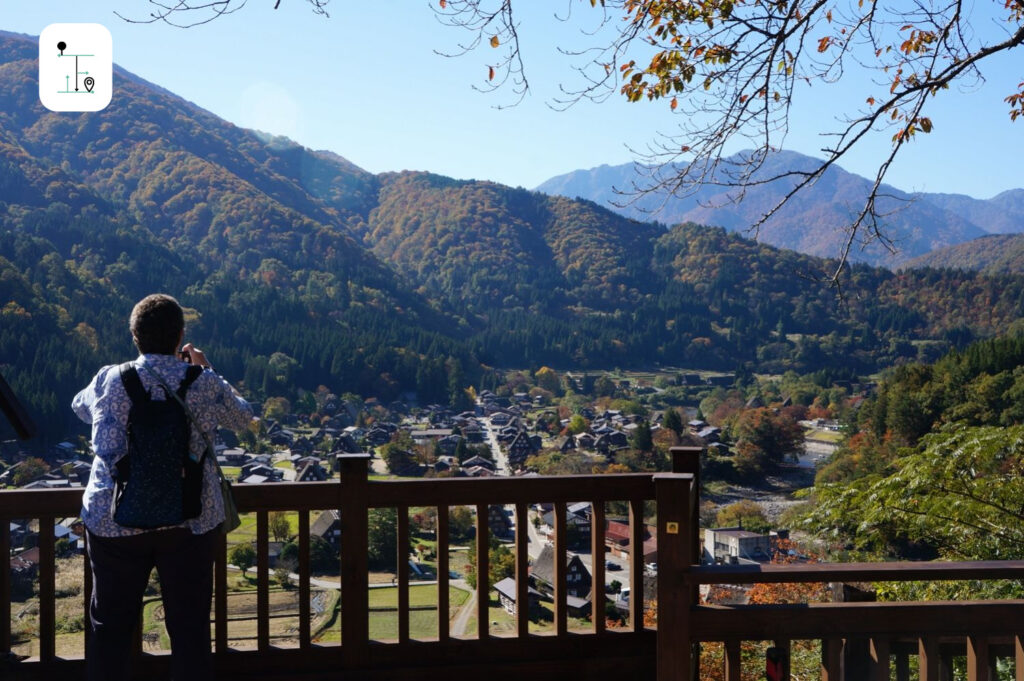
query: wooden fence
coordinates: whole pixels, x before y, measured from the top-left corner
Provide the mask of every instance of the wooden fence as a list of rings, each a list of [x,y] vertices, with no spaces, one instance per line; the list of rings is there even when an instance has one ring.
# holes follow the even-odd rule
[[[699,585],[726,583],[956,579],[1019,579],[1024,576],[1024,562],[776,566],[697,566],[700,548],[697,527],[700,449],[675,448],[672,473],[544,477],[378,481],[367,479],[367,455],[342,456],[340,482],[235,486],[239,510],[256,515],[256,646],[237,650],[229,641],[226,545],[222,545],[216,565],[212,634],[219,679],[433,679],[442,673],[496,679],[623,678],[669,680],[702,678],[697,652],[702,642],[725,642],[723,679],[740,680],[740,642],[769,640],[784,651],[792,639],[822,640],[822,679],[890,679],[907,679],[915,657],[922,681],[946,681],[957,655],[965,656],[969,680],[989,679],[997,656],[1015,659],[1017,681],[1024,681],[1021,635],[1024,630],[1024,604],[1015,601],[939,603],[850,603],[723,607],[698,604]],[[475,639],[450,636],[448,508],[459,505],[476,508],[476,574],[488,573],[488,507],[498,505],[513,508],[516,602],[528,603],[528,508],[540,501],[554,505],[554,622],[550,635],[530,632],[527,608],[517,607],[514,637],[491,635],[487,580],[478,580]],[[605,502],[624,502],[628,510],[631,548],[644,545],[644,502],[655,503],[658,547],[657,627],[644,627],[644,568],[642,551],[629,551],[630,616],[627,629],[607,629],[599,605],[586,632],[570,629],[567,602],[567,505],[581,501],[592,502],[593,585],[605,584]],[[413,507],[437,508],[437,636],[427,641],[410,636],[409,573],[398,569],[397,639],[383,642],[369,639],[368,509],[396,508],[398,565],[405,565],[409,543],[409,512]],[[0,491],[0,555],[10,555],[9,520],[30,518],[39,520],[39,655],[22,662],[0,664],[2,678],[33,680],[82,676],[84,661],[56,655],[54,522],[79,515],[81,490],[25,491]],[[340,644],[315,643],[310,626],[310,511],[337,508],[341,523]],[[298,511],[298,627],[296,647],[276,647],[271,638],[269,512]],[[0,655],[12,649],[10,572],[0,570]],[[141,653],[141,640],[135,671],[140,680],[167,673],[167,655]],[[83,602],[90,598],[87,561]],[[867,676],[853,675],[861,661]],[[601,588],[595,589],[595,602],[603,604]]]

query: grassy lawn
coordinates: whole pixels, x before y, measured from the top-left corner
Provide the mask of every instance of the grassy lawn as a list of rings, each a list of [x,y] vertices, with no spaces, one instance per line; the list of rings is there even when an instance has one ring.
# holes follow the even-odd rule
[[[380,588],[371,590],[369,594],[369,602],[371,609],[369,616],[369,635],[372,640],[396,640],[398,635],[397,588]],[[409,611],[410,637],[414,639],[428,639],[437,637],[437,590],[435,585],[410,586],[410,608],[422,608]],[[452,619],[469,597],[469,593],[460,589],[449,587],[450,614]],[[338,627],[332,625],[315,638],[319,642],[337,642],[341,640],[341,633]]]
[[[844,434],[840,432],[819,430],[815,430],[806,432],[805,438],[809,440],[830,443],[830,444],[837,443],[844,438]]]
[[[437,585],[414,585],[409,587],[409,599],[410,607],[437,607]],[[371,608],[397,608],[398,592],[397,588],[381,588],[371,589],[369,595],[369,604]],[[469,592],[449,586],[449,598],[450,610],[460,606],[469,598]]]
[[[515,635],[516,630],[515,619],[504,610],[496,598],[492,598],[489,603],[489,631],[490,635],[511,637]],[[532,634],[546,634],[555,633],[553,604],[542,600],[541,605],[542,610],[540,616],[530,621],[528,630]],[[569,631],[592,631],[592,624],[587,620],[570,617],[567,624]],[[475,614],[468,619],[465,633],[461,638],[476,638],[477,632],[477,619]]]
[[[257,609],[257,595],[254,589],[234,590],[228,594],[228,636],[231,647],[255,647],[258,626],[256,617]],[[297,640],[299,607],[299,594],[297,590],[272,589],[269,594],[270,636],[273,644],[286,647],[298,644]],[[170,646],[164,623],[164,610],[161,598],[150,598],[145,601],[143,611],[143,631],[144,649],[148,651],[169,650]],[[314,617],[310,627],[314,633],[332,621],[338,598],[337,591],[313,589],[313,596],[323,606],[322,614]]]
[[[410,586],[409,593],[410,610],[409,615],[410,637],[414,639],[436,638],[437,634],[437,589],[435,585]],[[370,638],[377,640],[395,640],[398,636],[397,588],[372,589],[369,595],[371,611],[369,615]],[[469,592],[449,586],[449,614],[452,619],[469,597]],[[374,608],[390,608],[386,610],[378,610]]]
[[[255,513],[245,513],[240,515],[241,523],[239,527],[228,535],[227,541],[229,549],[231,545],[244,542],[255,542],[256,538],[256,524],[257,522]],[[289,533],[292,538],[298,535],[298,512],[285,512],[289,525]],[[322,511],[309,511],[309,522],[311,526],[319,516]],[[273,541],[274,537],[271,535],[269,540]]]

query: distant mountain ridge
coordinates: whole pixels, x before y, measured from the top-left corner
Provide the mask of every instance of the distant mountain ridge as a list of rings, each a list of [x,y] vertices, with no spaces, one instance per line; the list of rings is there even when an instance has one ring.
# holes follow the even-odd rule
[[[792,179],[749,187],[741,200],[734,201],[739,191],[708,185],[689,197],[666,197],[661,194],[631,196],[635,186],[644,183],[633,164],[579,170],[549,179],[535,190],[554,195],[585,198],[635,219],[654,219],[667,224],[687,222],[721,226],[731,231],[745,232],[752,224],[775,205],[793,185]],[[885,185],[879,207],[887,234],[894,239],[899,252],[894,255],[877,242],[864,248],[855,246],[850,258],[855,261],[891,267],[928,252],[992,233],[1024,231],[1024,190],[1010,190],[986,202],[959,195],[907,193]],[[758,231],[758,241],[825,258],[838,256],[846,235],[842,228],[860,210],[871,185],[870,181],[833,165],[819,181],[796,195]],[[817,164],[817,160],[794,152],[778,152],[770,156],[754,178],[764,178],[791,170],[806,170]]]
[[[951,246],[934,251],[905,262],[903,267],[912,268],[951,268],[982,272],[988,274],[1019,274],[1024,272],[1024,234],[993,234],[964,243]]]

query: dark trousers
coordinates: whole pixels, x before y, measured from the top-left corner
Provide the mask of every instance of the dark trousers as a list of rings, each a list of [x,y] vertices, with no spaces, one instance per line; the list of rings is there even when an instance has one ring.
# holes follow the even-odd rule
[[[135,536],[109,538],[87,533],[87,546],[93,578],[93,588],[89,611],[92,633],[87,663],[89,681],[119,681],[128,679],[133,637],[139,619],[144,592],[152,570],[155,566],[159,575],[166,625],[172,648],[171,660],[172,678],[176,681],[207,681],[213,678],[210,638],[210,611],[212,595],[212,566],[220,532],[216,529],[203,535],[195,535],[183,527],[146,532]]]

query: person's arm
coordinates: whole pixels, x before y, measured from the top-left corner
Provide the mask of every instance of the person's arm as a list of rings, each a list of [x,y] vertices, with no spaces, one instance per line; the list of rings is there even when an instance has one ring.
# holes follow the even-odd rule
[[[104,367],[95,375],[87,387],[82,390],[74,397],[71,405],[74,412],[82,421],[88,424],[92,424],[94,408],[100,396],[108,368]]]
[[[208,374],[216,381],[216,394],[213,407],[217,422],[221,426],[237,431],[247,427],[253,416],[252,406],[227,381],[209,369],[203,373]]]
[[[191,343],[186,343],[181,351],[188,354],[190,363],[205,369],[202,379],[208,407],[212,412],[217,426],[222,426],[236,431],[245,428],[252,419],[252,407],[228,382],[217,374],[203,351],[197,348]]]
[[[127,449],[125,430],[128,410],[130,405],[118,375],[111,376],[110,371],[117,372],[117,366],[109,366],[101,369],[89,385],[74,398],[72,408],[82,420],[92,425],[92,437],[93,453],[109,466],[126,453]]]

